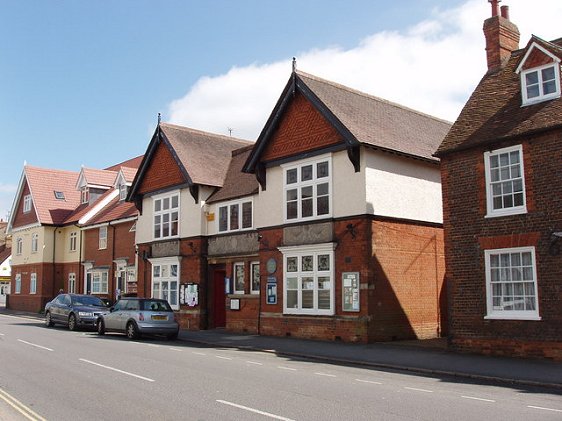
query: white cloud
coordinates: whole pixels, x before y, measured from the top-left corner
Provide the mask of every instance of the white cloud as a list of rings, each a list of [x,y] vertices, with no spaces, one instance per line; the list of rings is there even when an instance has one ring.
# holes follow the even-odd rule
[[[324,49],[315,49],[298,54],[298,69],[451,121],[455,119],[473,89],[485,72],[485,43],[482,29],[483,21],[490,16],[490,5],[483,0],[471,0],[456,8],[434,10],[430,18],[400,32],[383,31],[370,35],[353,48],[345,50],[336,46]],[[229,127],[233,129],[233,135],[251,140],[256,139],[290,75],[290,57],[282,61],[261,65],[253,64],[243,67],[234,67],[223,75],[202,77],[189,90],[185,96],[172,102],[169,107],[170,122],[226,135]],[[548,40],[561,36],[559,18],[562,14],[562,2],[558,0],[544,0],[537,2],[509,0],[511,20],[518,25],[521,33],[521,48],[525,45],[533,31],[539,36]]]

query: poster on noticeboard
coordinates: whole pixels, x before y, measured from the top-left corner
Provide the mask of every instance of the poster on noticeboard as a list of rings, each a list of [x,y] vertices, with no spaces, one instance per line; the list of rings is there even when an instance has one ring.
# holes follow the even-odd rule
[[[344,272],[342,275],[343,311],[349,311],[356,312],[360,311],[359,290],[360,292],[359,272]]]

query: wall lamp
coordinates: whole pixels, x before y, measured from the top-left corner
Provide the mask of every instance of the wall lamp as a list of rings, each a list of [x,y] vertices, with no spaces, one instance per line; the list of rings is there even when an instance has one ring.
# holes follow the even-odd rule
[[[560,240],[562,237],[562,232],[556,232],[552,231],[550,235],[549,253],[552,257],[553,256],[559,255],[560,251]]]

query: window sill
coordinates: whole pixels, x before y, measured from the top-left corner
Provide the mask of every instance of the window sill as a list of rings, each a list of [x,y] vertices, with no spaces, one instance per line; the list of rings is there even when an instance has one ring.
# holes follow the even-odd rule
[[[507,320],[534,321],[539,321],[543,319],[539,316],[534,314],[524,315],[518,314],[520,315],[509,315],[505,314],[507,315],[488,315],[483,318],[486,320]]]
[[[508,216],[526,214],[528,213],[526,206],[522,208],[513,208],[512,210],[506,211],[497,211],[492,213],[488,212],[485,216],[485,218],[494,218]]]
[[[314,311],[305,311],[301,310],[291,311],[291,309],[284,309],[283,314],[284,315],[306,316],[328,316],[330,317],[335,315],[335,313],[331,311],[322,312]]]

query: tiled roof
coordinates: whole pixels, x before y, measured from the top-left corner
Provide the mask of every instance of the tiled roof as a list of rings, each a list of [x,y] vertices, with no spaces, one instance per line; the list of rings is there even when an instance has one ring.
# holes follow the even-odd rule
[[[120,169],[123,174],[124,178],[127,183],[131,183],[133,181],[136,174],[138,168],[121,167]]]
[[[90,220],[84,226],[99,224],[137,216],[138,212],[134,204],[129,202],[121,201],[119,199],[119,195],[107,205]]]
[[[12,249],[3,245],[1,246],[0,247],[0,263],[2,263],[11,255],[12,251]]]
[[[232,152],[232,157],[224,182],[223,186],[210,196],[206,203],[210,203],[233,199],[254,194],[258,192],[258,183],[254,174],[243,173],[242,168],[248,157],[253,147],[249,146]]]
[[[520,76],[515,71],[529,44],[526,48],[513,52],[505,66],[497,71],[488,73],[484,76],[467,102],[459,116],[437,151],[435,155],[440,156],[448,153],[518,136],[534,133],[556,127],[562,127],[562,97],[522,107]],[[533,38],[559,58],[562,54],[562,38],[550,43],[535,37]]]
[[[117,173],[116,171],[103,170],[88,168],[83,167],[82,172],[88,185],[96,185],[110,187],[114,184]]]
[[[141,155],[136,157],[125,161],[111,166],[107,168],[104,169],[106,170],[113,171],[117,171],[122,167],[133,168],[138,169],[142,161],[143,157],[143,155]]]
[[[380,98],[298,71],[297,75],[318,98],[353,135],[359,142],[376,147],[427,159],[434,160],[433,154],[451,127],[451,123]]]
[[[38,219],[41,224],[60,224],[67,218],[80,203],[80,193],[75,188],[79,173],[75,172],[61,170],[47,169],[29,166],[24,167],[25,176],[29,185],[31,192]],[[64,193],[65,200],[55,199],[54,191],[58,191]]]
[[[231,137],[214,134],[180,126],[164,123],[160,124],[161,131],[168,140],[177,156],[187,172],[193,184],[198,184],[212,186],[222,186],[230,161],[232,151],[251,144],[251,142]]]
[[[113,193],[114,189],[110,188],[101,195],[100,195],[98,199],[92,203],[88,203],[82,204],[82,203],[70,214],[66,218],[63,223],[66,224],[76,223],[89,212],[93,209],[92,208]]]

